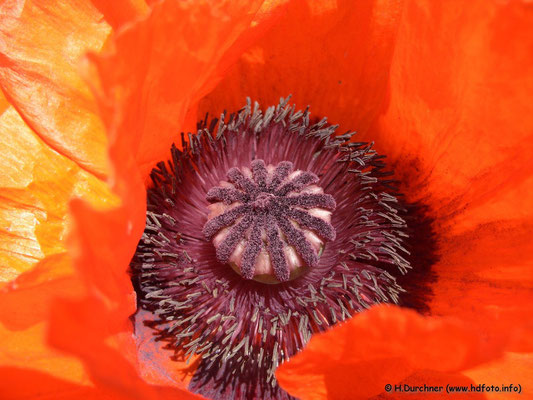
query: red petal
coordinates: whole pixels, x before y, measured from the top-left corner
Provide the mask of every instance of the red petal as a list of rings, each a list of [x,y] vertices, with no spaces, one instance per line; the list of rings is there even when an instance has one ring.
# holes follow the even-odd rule
[[[299,109],[311,104],[311,113],[318,118],[326,116],[333,123],[341,123],[343,132],[349,129],[355,129],[359,132],[367,132],[373,122],[383,111],[388,96],[388,85],[387,78],[394,49],[395,39],[402,4],[397,1],[367,1],[361,2],[339,1],[318,2],[310,0],[289,2],[284,15],[276,25],[248,51],[228,73],[216,89],[202,100],[199,114],[214,113],[217,117],[223,109],[238,110],[248,96],[266,106],[278,103],[281,96],[293,95],[293,100]]]
[[[81,361],[72,356],[68,356],[56,350],[51,349],[46,343],[46,324],[41,322],[30,327],[13,331],[8,327],[0,326],[0,340],[2,344],[2,350],[0,353],[0,366],[7,368],[22,368],[48,374],[48,377],[53,376],[67,381],[75,385],[88,385],[90,382],[81,362]],[[28,382],[16,382],[7,380],[2,372],[0,382],[0,397],[4,399],[4,393],[10,388],[14,386],[28,386]],[[36,390],[35,382],[32,382],[32,388]],[[43,387],[43,394],[46,392]]]
[[[452,397],[458,400],[467,400],[471,399],[482,400],[487,399],[486,393],[470,392],[463,392],[464,389],[470,390],[473,385],[477,385],[473,380],[459,373],[451,373],[431,371],[418,371],[398,383],[393,383],[390,392],[384,393],[372,398],[376,400],[390,400],[403,399],[424,400],[428,398],[439,399],[444,399]],[[447,389],[449,385],[454,392],[448,394]],[[428,391],[427,386],[431,386],[433,391]],[[419,388],[423,390],[416,390]]]
[[[91,0],[94,5],[104,16],[106,21],[112,26],[115,31],[117,30],[126,23],[134,21],[146,15],[149,10],[148,6],[144,0],[115,0],[111,1],[105,0]]]
[[[32,371],[25,368],[8,367],[2,366],[0,369],[0,374],[3,378],[0,382],[0,393],[2,399],[9,400],[41,399],[68,400],[72,399],[81,400],[118,400],[125,399],[125,397],[114,396],[102,389],[87,385],[80,385],[40,372]]]
[[[150,313],[140,309],[135,316],[135,339],[139,361],[139,368],[142,378],[148,383],[152,384],[187,388],[191,378],[197,367],[196,359],[200,356],[193,356],[188,364],[185,360],[177,360],[172,357],[173,351],[165,348],[167,343],[156,339],[153,329],[144,325],[145,321],[152,321],[154,316]]]
[[[531,382],[531,378],[533,375],[533,353],[526,354],[510,353],[506,353],[504,357],[494,361],[469,370],[464,373],[478,384],[513,385],[514,387],[521,386],[520,396],[513,390],[510,395],[495,392],[487,393],[487,399],[494,400],[504,398],[508,396],[532,399]]]
[[[302,399],[346,399],[367,398],[383,392],[386,384],[398,384],[416,371],[425,370],[443,372],[456,372],[498,356],[498,342],[480,342],[475,331],[470,330],[457,321],[421,316],[413,311],[390,306],[378,306],[356,316],[347,322],[323,334],[313,336],[306,349],[281,366],[276,373],[281,385],[293,395]]]
[[[531,348],[526,339],[533,331],[528,310],[533,302],[533,245],[528,238],[532,229],[533,173],[533,104],[530,99],[533,88],[533,38],[529,33],[533,18],[532,8],[524,3],[469,2],[468,7],[454,3],[439,4],[428,1],[409,4],[404,11],[399,31],[395,56],[391,68],[391,91],[390,106],[378,125],[379,146],[397,162],[397,168],[407,196],[413,201],[421,201],[430,206],[439,247],[440,262],[433,267],[437,277],[433,288],[434,296],[430,305],[432,314],[457,316],[481,326],[480,334],[484,336],[506,332],[510,335],[509,349]]]
[[[129,327],[125,326],[131,321],[123,319],[119,309],[113,316],[105,304],[93,297],[82,300],[66,300],[58,301],[55,305],[50,324],[50,340],[53,345],[62,350],[81,358],[86,365],[92,381],[97,387],[107,391],[120,398],[127,398],[152,400],[161,400],[170,399],[199,400],[200,397],[176,388],[165,388],[149,385],[138,375],[135,362],[131,362],[135,358],[133,340]],[[110,320],[114,316],[116,320],[115,324],[110,324]]]
[[[533,223],[532,219],[521,221],[497,222],[481,225],[461,234],[442,236],[442,260],[434,267],[437,274],[438,283],[433,288],[434,296],[430,304],[431,312],[437,315],[453,315],[480,326],[480,334],[485,337],[504,334],[509,336],[508,349],[512,351],[532,351],[533,324],[530,317],[533,300],[533,264],[529,255],[533,250],[533,245],[530,240]]]
[[[167,157],[171,142],[180,142],[179,134],[184,128],[183,124],[187,111],[221,76],[220,66],[227,66],[231,58],[235,59],[251,39],[238,39],[242,33],[247,31],[261,3],[256,0],[252,2],[224,2],[214,5],[210,2],[187,3],[171,1],[165,1],[155,4],[149,18],[117,36],[115,53],[94,58],[93,82],[100,81],[95,86],[101,89],[100,94],[108,125],[129,149],[130,153],[146,174],[156,162]]]

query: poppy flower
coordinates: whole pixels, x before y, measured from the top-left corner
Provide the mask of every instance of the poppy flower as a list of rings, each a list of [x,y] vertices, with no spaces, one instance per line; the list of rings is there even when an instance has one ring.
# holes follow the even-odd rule
[[[147,221],[146,198],[150,172],[157,162],[169,160],[171,143],[181,144],[179,132],[193,131],[199,116],[239,110],[248,96],[267,108],[291,92],[297,109],[311,105],[311,116],[340,125],[339,131],[358,130],[356,142],[371,142],[395,172],[409,230],[412,271],[398,281],[406,292],[399,295],[400,306],[378,305],[311,339],[306,348],[280,367],[275,376],[284,390],[298,398],[396,398],[403,393],[387,393],[385,385],[520,384],[525,394],[530,378],[532,276],[531,271],[531,105],[531,6],[525,2],[451,4],[383,2],[288,2],[282,5],[257,2],[186,3],[170,1],[52,2],[14,0],[0,4],[2,115],[2,198],[0,326],[2,334],[1,396],[12,399],[40,396],[59,398],[200,398],[188,390],[189,384],[197,394],[201,355],[186,363],[154,338],[153,310],[139,310],[128,270]],[[334,239],[316,248],[322,260]],[[223,186],[226,170],[206,190]],[[273,203],[264,195],[256,208],[262,209]],[[224,208],[224,198],[212,196],[211,201]],[[235,268],[251,277],[240,261]],[[165,177],[163,165],[154,176]],[[197,139],[183,140],[189,147]]]

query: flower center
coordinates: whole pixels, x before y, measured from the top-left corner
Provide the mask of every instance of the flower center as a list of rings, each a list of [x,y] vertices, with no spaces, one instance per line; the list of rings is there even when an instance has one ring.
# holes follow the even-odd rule
[[[262,212],[268,212],[268,209],[273,207],[275,204],[274,200],[275,196],[274,194],[270,193],[260,193],[257,197],[252,203],[253,211],[257,213]]]
[[[228,181],[223,181],[208,191],[206,198],[210,202],[208,220],[204,226],[203,232],[207,240],[211,240],[215,248],[218,261],[229,265],[244,278],[266,283],[277,283],[291,280],[303,274],[307,268],[316,266],[326,241],[335,239],[336,233],[331,223],[331,213],[336,207],[335,200],[318,185],[319,178],[313,173],[306,171],[294,170],[292,162],[282,161],[277,166],[265,165],[264,160],[254,160],[248,168],[231,168],[227,174]]]
[[[262,110],[249,104],[237,113],[215,123],[201,122],[197,133],[182,141],[180,148],[172,147],[169,162],[160,162],[151,174],[153,185],[148,189],[146,227],[131,263],[132,279],[137,291],[140,307],[151,313],[147,323],[178,359],[186,360],[195,355],[200,357],[188,389],[207,398],[244,400],[253,399],[295,400],[278,386],[275,375],[276,368],[303,348],[312,336],[379,302],[398,303],[404,291],[395,278],[411,269],[408,249],[404,247],[407,231],[402,201],[393,195],[395,190],[380,156],[366,143],[351,141],[352,133],[335,136],[336,126],[328,125],[325,119],[311,125],[309,111],[297,111],[282,98],[279,105]]]

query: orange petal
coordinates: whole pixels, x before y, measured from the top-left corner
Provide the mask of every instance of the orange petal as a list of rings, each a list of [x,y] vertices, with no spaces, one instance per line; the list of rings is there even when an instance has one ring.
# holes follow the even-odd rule
[[[438,315],[454,315],[481,325],[483,336],[506,331],[511,335],[509,349],[531,349],[531,341],[526,339],[533,331],[529,310],[533,301],[533,247],[529,239],[533,220],[533,162],[530,155],[533,151],[533,104],[530,99],[533,88],[533,37],[529,34],[533,18],[530,6],[522,2],[505,3],[474,1],[465,6],[451,3],[442,4],[427,1],[407,4],[399,28],[396,49],[391,68],[389,109],[376,126],[378,145],[395,161],[407,198],[428,204],[435,219],[434,228],[438,242],[441,261],[433,267],[437,277],[433,287],[434,297],[430,304],[431,312]]]
[[[106,0],[91,0],[94,5],[104,16],[106,21],[112,26],[115,31],[126,23],[134,21],[146,15],[149,9],[145,0],[115,0],[111,2]]]
[[[72,201],[71,208],[75,221],[70,242],[76,265],[91,296],[70,300],[57,301],[53,308],[50,339],[54,346],[80,357],[86,364],[95,383],[107,384],[112,376],[113,388],[121,393],[136,391],[147,397],[154,396],[154,389],[146,385],[139,375],[146,377],[145,370],[137,365],[149,355],[138,353],[132,338],[132,326],[129,318],[135,310],[135,298],[128,272],[128,266],[144,227],[145,217],[145,194],[142,176],[139,172],[139,163],[153,163],[156,151],[162,152],[156,158],[166,157],[191,101],[216,75],[216,61],[224,56],[237,37],[250,23],[257,5],[250,8],[234,2],[223,5],[220,10],[211,9],[211,5],[164,1],[157,4],[146,20],[125,27],[116,37],[115,52],[105,56],[92,56],[93,63],[87,70],[106,116],[112,173],[113,190],[121,199],[120,206],[105,211],[96,210],[81,201]],[[166,43],[170,40],[175,46],[158,46],[161,41]],[[157,376],[151,382],[163,383]],[[175,386],[186,385],[175,381]],[[145,64],[148,57],[152,63]]]
[[[334,1],[318,2],[310,0],[289,2],[284,15],[279,22],[244,55],[235,66],[231,68],[216,89],[201,101],[199,115],[209,112],[217,117],[223,109],[238,110],[248,96],[266,106],[278,103],[280,97],[292,94],[294,102],[299,109],[311,105],[312,116],[318,118],[327,117],[333,123],[341,123],[343,132],[349,129],[366,132],[372,123],[383,111],[386,101],[388,86],[387,79],[394,48],[396,32],[401,9],[400,1],[368,1],[362,2]]]
[[[281,385],[291,394],[302,399],[351,399],[366,398],[383,393],[386,384],[397,384],[419,370],[425,370],[441,372],[456,372],[498,356],[498,347],[496,342],[480,342],[476,334],[457,321],[421,316],[413,311],[392,306],[376,306],[324,334],[313,336],[306,349],[281,366],[276,373]]]
[[[429,1],[406,4],[400,26],[394,59],[391,68],[389,108],[380,123],[379,137],[383,137],[379,145],[391,156],[416,158],[419,177],[416,182],[427,182],[427,186],[412,195],[419,198],[429,193],[434,199],[436,207],[449,206],[449,199],[457,199],[473,208],[507,187],[519,184],[531,173],[531,157],[526,156],[533,150],[531,136],[533,129],[533,106],[530,99],[533,88],[533,38],[530,34],[530,27],[533,22],[531,6],[523,2],[501,3],[497,2],[471,1],[468,5],[451,3],[439,4]]]
[[[6,96],[28,124],[49,147],[71,159],[84,169],[101,177],[107,173],[106,144],[102,126],[93,97],[77,72],[79,58],[89,50],[99,50],[110,32],[110,28],[90,2],[73,2],[64,0],[49,2],[15,0],[4,2],[0,6],[0,85]]]
[[[8,103],[1,116],[2,136],[0,143],[0,166],[2,170],[0,185],[2,193],[0,200],[0,277],[4,282],[0,292],[0,341],[2,345],[0,364],[18,368],[26,368],[47,373],[46,375],[27,371],[29,377],[36,377],[30,388],[18,391],[14,387],[28,386],[26,382],[8,380],[13,371],[19,371],[12,378],[24,376],[21,370],[6,368],[0,387],[1,398],[20,398],[28,392],[57,396],[56,386],[51,387],[45,382],[54,381],[53,376],[69,381],[63,384],[69,388],[90,384],[88,378],[80,361],[50,348],[46,343],[46,322],[52,302],[58,296],[78,296],[85,289],[74,273],[71,257],[67,253],[65,239],[69,227],[68,202],[73,197],[79,197],[98,208],[109,206],[116,202],[104,183],[69,159],[51,149],[27,126],[13,107]],[[9,382],[10,386],[5,388],[3,382]],[[85,386],[80,386],[82,392]]]
[[[6,282],[14,279],[21,273],[29,270],[38,262],[46,257],[67,252],[64,240],[68,228],[67,205],[72,196],[83,197],[97,207],[102,207],[113,202],[112,197],[104,183],[82,169],[71,160],[50,149],[24,122],[14,108],[9,106],[0,117],[0,126],[2,126],[2,139],[0,143],[0,164],[2,171],[0,182],[2,193],[0,200],[0,280]],[[66,274],[64,270],[57,269],[55,273],[46,277],[50,278]]]
[[[48,318],[49,310],[52,300],[57,297],[67,297],[79,295],[84,288],[78,278],[73,276],[71,258],[62,253],[47,257],[36,265],[32,270],[23,274],[13,282],[0,290],[0,322],[8,329],[15,331],[26,329],[37,323],[44,321]]]
[[[430,303],[431,313],[439,315],[453,315],[472,322],[479,326],[483,335],[504,334],[509,335],[508,350],[533,351],[531,339],[533,332],[533,324],[530,317],[533,300],[533,262],[530,255],[533,249],[530,237],[533,226],[533,218],[522,221],[502,221],[481,225],[467,232],[443,238],[441,261],[434,266],[438,281],[433,287],[434,297]]]
[[[424,400],[428,398],[437,399],[445,399],[451,396],[455,399],[460,400],[468,400],[470,399],[483,400],[487,399],[486,394],[481,392],[465,392],[465,390],[470,390],[472,385],[476,385],[474,381],[463,374],[457,373],[439,372],[438,371],[418,371],[398,383],[393,383],[389,392],[383,393],[371,398],[377,400],[388,400],[403,399]],[[448,386],[450,386],[451,393],[447,392]],[[493,382],[500,382],[498,380]],[[426,388],[431,387],[431,389]]]
[[[50,324],[50,340],[53,345],[82,359],[86,365],[92,381],[97,387],[108,391],[119,398],[140,398],[148,400],[179,399],[196,400],[201,398],[183,390],[172,388],[165,388],[149,385],[138,375],[135,364],[131,363],[126,353],[132,350],[131,344],[133,340],[131,333],[124,330],[118,336],[113,330],[125,322],[121,320],[114,324],[109,324],[109,311],[105,304],[93,297],[80,300],[66,300],[58,301],[55,305]],[[117,318],[122,317],[118,313]]]
[[[16,368],[4,368],[0,388],[1,398],[21,398],[27,391],[44,395],[56,395],[56,387],[50,387],[46,382],[55,380],[50,376],[60,377],[67,382],[66,387],[72,388],[90,383],[80,361],[50,348],[46,343],[46,327],[44,322],[48,317],[51,303],[56,297],[80,295],[84,288],[75,275],[65,242],[69,226],[68,203],[72,197],[80,197],[99,209],[113,205],[116,201],[105,184],[67,157],[51,149],[33,130],[28,127],[16,110],[6,99],[2,98],[0,157],[1,176],[0,217],[0,279],[4,282],[0,290],[0,325],[2,349],[0,364]],[[44,372],[48,375],[27,372],[29,377],[36,377],[30,388],[18,391],[13,387],[28,386],[26,382],[14,381],[17,375],[21,380],[24,373],[11,375],[18,368],[26,368]],[[9,382],[9,388],[4,387],[3,382]]]
[[[52,377],[60,378],[72,383],[85,386],[91,384],[81,362],[81,361],[72,356],[68,356],[46,345],[46,324],[41,322],[23,330],[18,330],[14,332],[0,324],[0,340],[2,344],[2,350],[0,353],[0,364],[3,367],[22,368],[47,374],[48,377]],[[0,381],[0,397],[4,399],[3,392],[12,384],[16,384],[19,382],[12,382],[6,379],[6,376],[2,373],[2,378]],[[32,386],[35,390],[35,383],[32,383]],[[28,381],[24,384],[28,387]]]
[[[1,366],[0,371],[2,378],[0,382],[0,394],[4,400],[17,400],[41,398],[52,398],[58,400],[76,399],[83,400],[98,400],[96,399],[109,400],[113,399],[102,391],[89,386],[79,385],[56,377],[52,377],[48,374],[29,370],[23,367],[11,367]]]
[[[250,39],[238,39],[249,27],[260,6],[260,1],[249,2],[228,1],[214,4],[206,1],[190,3],[165,1],[155,4],[149,17],[117,36],[115,43],[116,52],[106,56],[92,57],[93,63],[92,79],[95,87],[100,90],[99,96],[106,114],[106,123],[125,144],[138,164],[142,166],[144,177],[156,161],[167,158],[171,143],[180,141],[179,133],[184,129],[183,122],[188,109],[195,106],[194,102],[220,77],[219,62],[227,66],[230,59],[238,56]]]
[[[472,379],[477,383],[485,384],[506,385],[513,385],[512,391],[507,394],[492,392],[486,394],[487,399],[492,400],[504,398],[505,395],[518,397],[522,399],[533,399],[533,389],[531,383],[533,372],[533,353],[524,354],[512,353],[506,353],[503,358],[481,366],[465,371],[464,374]],[[514,390],[519,385],[520,396],[518,396]]]

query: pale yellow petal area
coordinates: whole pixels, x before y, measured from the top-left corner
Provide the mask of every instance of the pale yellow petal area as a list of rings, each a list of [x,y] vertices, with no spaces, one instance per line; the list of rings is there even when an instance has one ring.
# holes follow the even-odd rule
[[[66,237],[68,229],[68,202],[73,197],[79,197],[88,201],[97,208],[106,208],[118,204],[117,199],[111,193],[106,183],[83,169],[76,163],[48,147],[25,123],[14,107],[8,106],[0,117],[0,214],[0,282],[11,281],[21,273],[29,270],[39,261],[49,256],[66,252]]]
[[[6,97],[28,124],[48,146],[70,158],[85,169],[101,177],[108,173],[107,140],[94,98],[79,72],[80,58],[90,51],[100,51],[111,32],[111,28],[96,7],[88,0],[56,0],[50,1],[30,0],[0,1],[0,86]]]

